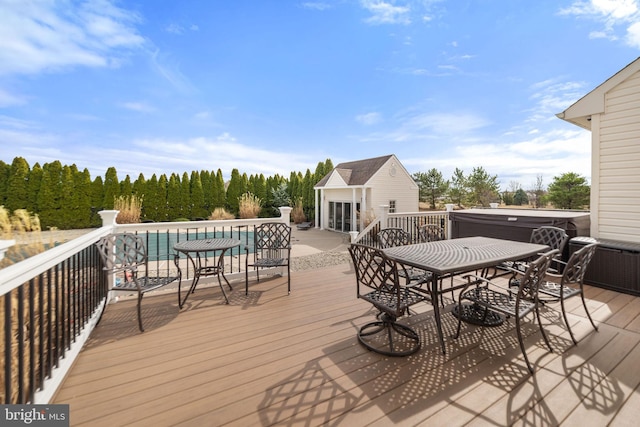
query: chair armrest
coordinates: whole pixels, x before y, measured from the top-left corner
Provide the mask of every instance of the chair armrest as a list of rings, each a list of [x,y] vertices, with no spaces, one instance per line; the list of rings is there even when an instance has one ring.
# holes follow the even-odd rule
[[[490,285],[497,288],[505,291],[509,291],[509,288],[497,284],[481,276],[473,274],[469,274],[462,276],[463,279],[467,279],[468,282],[466,286],[462,289],[461,294],[470,286],[474,284],[479,285],[483,283],[487,285],[487,287]]]

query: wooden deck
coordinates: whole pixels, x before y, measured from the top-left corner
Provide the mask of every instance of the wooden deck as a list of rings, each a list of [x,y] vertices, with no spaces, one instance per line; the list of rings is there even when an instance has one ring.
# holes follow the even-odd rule
[[[537,370],[535,376],[529,375],[519,349],[512,321],[493,329],[464,325],[459,340],[450,339],[458,322],[447,309],[443,317],[448,354],[440,352],[430,305],[407,320],[421,331],[424,348],[408,358],[387,358],[365,350],[357,341],[355,330],[375,316],[369,304],[356,298],[354,273],[347,264],[323,269],[292,273],[292,294],[286,296],[286,277],[274,277],[252,285],[248,298],[239,282],[230,295],[230,305],[225,305],[218,286],[198,289],[180,312],[175,293],[144,297],[143,311],[147,332],[138,333],[134,301],[122,301],[108,307],[102,320],[53,402],[70,404],[71,425],[109,426],[136,425],[248,426],[285,425],[378,426],[401,425],[516,425],[615,426],[637,425],[640,376],[640,298],[590,287],[587,294],[592,315],[600,325],[600,332],[592,331],[578,298],[570,300],[571,320],[580,343],[574,347],[554,305],[544,309],[544,321],[556,352],[548,353],[535,323],[526,326],[528,353]]]

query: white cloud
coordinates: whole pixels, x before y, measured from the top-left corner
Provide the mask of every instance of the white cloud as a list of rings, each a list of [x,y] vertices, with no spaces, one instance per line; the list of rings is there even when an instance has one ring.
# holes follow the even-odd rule
[[[371,24],[410,24],[411,20],[409,14],[410,8],[406,6],[395,6],[394,4],[380,0],[361,0],[361,6],[371,13],[371,16],[364,21]]]
[[[152,112],[156,110],[155,108],[143,102],[126,102],[121,104],[122,107],[126,109],[143,113],[148,113]]]
[[[17,105],[22,105],[27,103],[26,98],[21,96],[15,95],[7,91],[0,88],[0,108],[12,106]]]
[[[263,174],[267,176],[279,174],[287,177],[291,170],[304,170],[316,162],[305,154],[300,154],[281,152],[270,149],[262,149],[248,146],[241,143],[229,133],[223,133],[214,138],[206,137],[196,137],[183,140],[148,139],[132,141],[131,152],[123,158],[132,159],[131,164],[123,163],[122,157],[118,160],[119,170],[129,168],[135,171],[140,169],[140,163],[134,160],[138,152],[141,158],[145,158],[145,175],[158,172],[166,169],[169,164],[171,168],[168,173],[175,172],[181,168],[187,171],[221,169],[224,175],[228,178],[232,170],[242,164],[242,173],[253,174]]]
[[[307,9],[323,11],[331,8],[333,7],[329,4],[324,2],[305,2],[300,6]]]
[[[380,122],[382,118],[381,114],[377,112],[371,112],[369,113],[363,114],[356,116],[356,121],[364,125],[372,125],[376,124]]]
[[[126,50],[138,48],[144,45],[145,41],[137,32],[134,26],[140,20],[136,14],[117,7],[107,0],[84,1],[79,7],[73,7],[67,2],[25,0],[13,2],[3,2],[0,6],[0,75],[17,74],[31,74],[75,66],[103,67],[117,65]]]
[[[559,11],[560,15],[573,15],[592,19],[597,22],[601,23],[602,27],[589,33],[589,38],[594,39],[607,39],[613,41],[623,38],[617,32],[620,27],[626,28],[626,36],[624,39],[628,45],[636,48],[640,46],[640,31],[638,27],[640,24],[640,12],[638,4],[638,0],[591,0],[589,1],[577,1]]]
[[[177,24],[173,23],[171,24],[170,24],[164,29],[168,32],[174,34],[179,34],[177,35],[183,34],[184,30],[184,28]]]

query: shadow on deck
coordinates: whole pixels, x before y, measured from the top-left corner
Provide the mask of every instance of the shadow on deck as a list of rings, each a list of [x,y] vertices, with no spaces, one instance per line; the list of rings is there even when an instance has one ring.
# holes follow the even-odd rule
[[[146,333],[137,330],[134,301],[122,301],[109,307],[53,402],[70,404],[72,425],[334,425],[506,425],[621,425],[634,424],[640,397],[640,370],[636,369],[640,356],[640,299],[591,287],[587,291],[591,312],[601,329],[594,333],[577,298],[569,301],[570,318],[580,344],[573,346],[554,304],[544,309],[543,322],[552,339],[554,353],[548,353],[536,324],[526,324],[528,353],[537,371],[530,377],[519,349],[512,321],[491,329],[464,325],[459,340],[451,339],[458,322],[447,308],[443,317],[448,354],[441,353],[430,306],[425,304],[415,316],[405,319],[421,332],[422,350],[406,358],[388,358],[369,352],[357,343],[356,330],[375,315],[369,304],[356,298],[355,280],[349,264],[292,273],[292,293],[287,297],[285,277],[276,276],[252,285],[246,297],[243,283],[236,283],[227,306],[217,285],[196,290],[183,310],[178,309],[175,292],[149,296],[142,302]]]

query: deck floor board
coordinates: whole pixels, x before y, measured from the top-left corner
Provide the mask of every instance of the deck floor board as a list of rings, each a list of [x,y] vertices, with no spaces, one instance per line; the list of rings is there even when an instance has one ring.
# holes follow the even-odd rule
[[[146,296],[143,303],[144,334],[137,330],[134,300],[123,300],[109,306],[52,403],[70,404],[71,425],[109,426],[118,425],[213,425],[306,425],[382,425],[595,425],[625,425],[636,421],[640,389],[640,370],[635,369],[640,355],[640,298],[588,286],[588,306],[601,331],[593,331],[578,297],[568,301],[569,319],[580,344],[573,346],[556,303],[543,307],[543,321],[555,352],[548,352],[536,323],[524,323],[528,355],[536,368],[536,375],[529,376],[511,320],[491,329],[463,324],[460,339],[452,339],[457,326],[449,295],[442,315],[447,354],[441,354],[430,304],[415,306],[416,313],[404,320],[418,330],[423,344],[420,352],[405,358],[388,358],[368,351],[357,342],[356,329],[375,318],[370,304],[356,298],[354,273],[349,264],[342,265],[292,273],[292,294],[286,295],[286,277],[262,277],[260,283],[253,282],[246,297],[243,283],[232,283],[235,290],[228,292],[231,304],[225,305],[217,283],[197,289],[183,309],[178,310],[176,293],[167,292]]]

